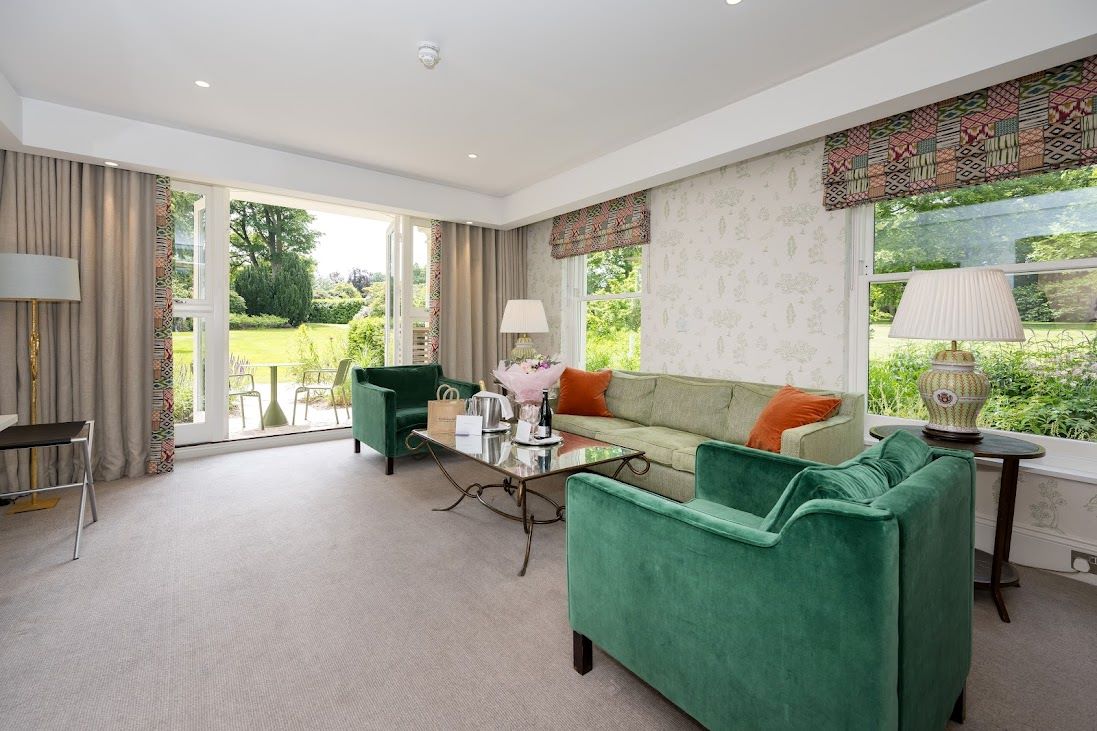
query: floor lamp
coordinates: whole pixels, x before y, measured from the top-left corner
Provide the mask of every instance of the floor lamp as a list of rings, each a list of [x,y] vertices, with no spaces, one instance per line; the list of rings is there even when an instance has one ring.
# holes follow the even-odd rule
[[[0,257],[0,300],[28,301],[30,309],[29,355],[31,376],[29,417],[31,425],[37,423],[38,413],[38,386],[40,341],[38,308],[39,302],[75,302],[80,300],[80,289],[78,263],[75,259],[42,255],[2,253]],[[58,498],[40,499],[33,493],[29,502],[13,506],[8,513],[15,513],[52,508],[58,503]],[[32,448],[30,456],[30,489],[38,488],[37,452]]]

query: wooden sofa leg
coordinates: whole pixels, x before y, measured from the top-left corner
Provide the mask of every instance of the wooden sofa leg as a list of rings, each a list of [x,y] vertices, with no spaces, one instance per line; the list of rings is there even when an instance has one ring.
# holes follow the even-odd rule
[[[592,669],[592,643],[590,639],[578,633],[573,631],[573,664],[574,668],[579,674],[584,675]]]
[[[950,718],[950,720],[960,724],[964,723],[966,712],[966,705],[965,701],[966,689],[966,685],[961,691],[954,705]]]
[[[389,456],[386,460],[386,475],[392,475],[394,472],[394,458]]]
[[[358,455],[361,451],[361,443],[358,439],[354,439],[354,453]]]

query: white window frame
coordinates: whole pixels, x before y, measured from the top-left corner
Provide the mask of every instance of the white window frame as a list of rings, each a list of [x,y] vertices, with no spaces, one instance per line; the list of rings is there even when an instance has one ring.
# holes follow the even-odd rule
[[[228,192],[226,188],[199,184],[172,179],[172,191],[204,195],[206,216],[205,271],[200,275],[204,278],[205,294],[203,298],[175,298],[173,302],[173,317],[204,318],[206,323],[205,402],[205,421],[196,423],[176,425],[176,445],[183,446],[200,443],[224,441],[227,437],[227,390],[228,332],[227,321],[228,301]],[[197,367],[198,351],[195,355]]]
[[[586,289],[586,274],[587,254],[565,258],[563,322],[561,329],[561,340],[564,360],[580,368],[585,368],[586,303],[593,301],[636,299],[640,301],[642,322],[649,272],[649,258],[646,245],[641,245],[641,266],[639,291],[635,293],[609,294],[587,294]],[[642,323],[641,321],[641,360],[643,357]]]
[[[866,394],[865,438],[867,444],[876,442],[867,434],[870,427],[886,424],[922,424],[926,421],[868,413],[869,289],[872,283],[906,281],[912,272],[873,274],[874,250],[874,205],[870,203],[851,208],[848,221],[850,235],[849,280],[849,354],[847,378],[851,391]],[[1019,438],[1044,446],[1046,458],[1025,462],[1025,469],[1032,472],[1097,484],[1097,443],[1085,441],[982,428],[984,432]],[[1027,274],[1097,268],[1097,257],[1065,261],[994,265],[1008,274]]]

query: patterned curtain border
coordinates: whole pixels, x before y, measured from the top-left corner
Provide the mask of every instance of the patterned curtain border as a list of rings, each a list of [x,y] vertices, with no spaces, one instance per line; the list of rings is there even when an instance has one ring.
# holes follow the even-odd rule
[[[550,239],[552,257],[559,259],[628,246],[647,244],[650,239],[650,213],[648,203],[648,191],[644,190],[554,217]]]
[[[157,176],[155,184],[155,221],[156,231],[154,256],[153,327],[153,359],[152,428],[147,474],[159,474],[173,471],[174,454],[173,373],[173,296],[172,287],[173,269],[174,223],[172,212],[171,181],[169,177]]]
[[[429,266],[428,289],[427,293],[429,314],[428,321],[428,330],[426,338],[426,359],[428,363],[439,363],[439,353],[441,278],[442,221],[432,220],[429,250]]]
[[[827,136],[823,163],[824,207],[830,210],[1060,169],[1081,167],[1097,163],[1097,54],[1069,63]]]

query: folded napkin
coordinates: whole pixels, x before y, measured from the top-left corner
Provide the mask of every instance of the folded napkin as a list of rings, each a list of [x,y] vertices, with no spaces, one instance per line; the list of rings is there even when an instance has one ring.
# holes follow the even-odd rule
[[[513,410],[509,399],[500,394],[484,390],[475,394],[474,397],[479,397],[481,396],[494,398],[500,400],[501,415],[503,420],[509,420],[513,418]]]

